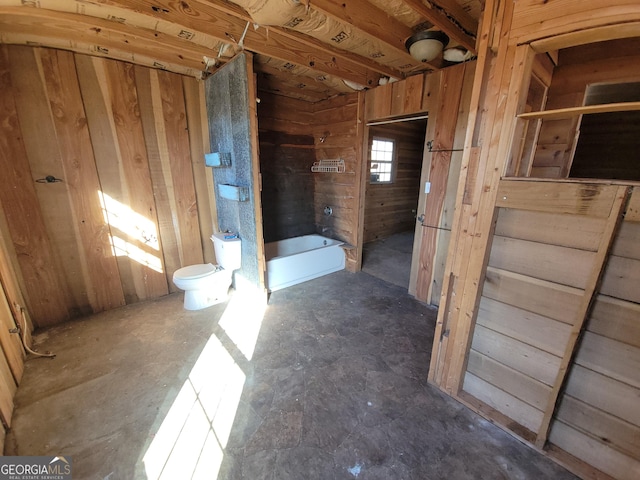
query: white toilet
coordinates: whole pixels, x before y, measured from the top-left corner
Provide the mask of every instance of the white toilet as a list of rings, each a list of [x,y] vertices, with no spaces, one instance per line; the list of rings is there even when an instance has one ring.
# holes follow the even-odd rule
[[[198,264],[184,267],[175,271],[173,275],[173,283],[179,288],[185,291],[184,302],[184,308],[188,310],[199,310],[224,301],[227,297],[229,288],[232,282],[232,271],[241,267],[241,238],[225,238],[225,233],[216,233],[210,237],[214,243],[215,257],[220,265],[204,264]]]

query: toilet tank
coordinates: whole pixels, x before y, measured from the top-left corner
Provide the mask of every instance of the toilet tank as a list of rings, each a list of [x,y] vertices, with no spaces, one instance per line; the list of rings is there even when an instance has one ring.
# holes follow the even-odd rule
[[[211,236],[211,238],[214,244],[214,249],[217,263],[226,270],[235,270],[241,267],[241,239],[237,237],[225,239],[225,235],[230,235],[223,233],[216,233]]]

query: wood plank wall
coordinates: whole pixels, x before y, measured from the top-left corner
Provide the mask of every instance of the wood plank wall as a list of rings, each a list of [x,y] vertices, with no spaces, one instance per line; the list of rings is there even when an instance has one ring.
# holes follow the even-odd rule
[[[640,42],[626,39],[619,39],[560,50],[559,63],[554,70],[548,94],[546,109],[554,109],[583,106],[587,86],[591,84],[606,83],[620,83],[640,80]],[[542,121],[531,170],[530,176],[542,178],[566,178],[569,174],[578,135],[588,135],[588,132],[580,131],[580,117]],[[607,115],[592,115],[593,119],[590,123],[590,130],[598,130],[600,122],[603,129],[607,128]],[[591,178],[612,178],[598,175],[597,170],[593,169]],[[599,158],[601,163],[606,164],[609,158]],[[622,121],[618,114],[614,114],[618,123]],[[580,176],[586,176],[586,171]]]
[[[394,140],[397,154],[397,161],[394,180],[391,184],[381,184],[370,183],[365,176],[366,188],[364,227],[364,243],[388,237],[392,234],[414,230],[420,186],[420,175],[422,167],[424,144],[426,129],[426,120],[416,120],[369,127],[369,133],[367,159],[367,171],[370,171],[371,145],[374,136]]]
[[[0,166],[5,174],[0,191],[0,200],[23,280],[27,305],[36,326],[47,326],[75,317],[162,295],[176,290],[171,280],[173,272],[181,266],[203,262],[204,256],[213,260],[210,231],[201,231],[199,217],[214,219],[208,181],[193,181],[210,175],[203,162],[202,91],[196,80],[117,61],[84,56],[57,50],[3,45],[0,50],[0,65],[3,93]],[[51,183],[37,181],[50,175],[62,180]]]
[[[419,299],[437,305],[440,301],[440,295],[444,282],[444,269],[450,236],[449,231],[453,221],[454,205],[457,192],[462,155],[460,151],[452,152],[447,150],[462,149],[466,132],[475,68],[475,62],[454,66],[437,73],[411,77],[405,80],[369,90],[365,97],[365,122],[389,119],[408,117],[428,113],[426,140],[433,140],[434,150],[446,150],[432,154],[424,150],[419,186],[431,182],[431,193],[425,194],[423,188],[418,188],[419,196],[417,208],[417,215],[424,215],[424,227],[417,229],[414,238],[414,252],[419,252],[413,258],[409,291]]]
[[[640,264],[640,187],[635,187],[606,266],[601,287],[590,315],[550,432],[550,443],[594,466],[614,478],[622,480],[639,478],[640,472],[640,411],[637,406],[640,392]]]
[[[361,158],[363,127],[358,118],[362,111],[360,95],[352,94],[314,103],[309,103],[280,96],[260,90],[260,78],[258,78],[259,95],[261,100],[258,108],[263,176],[263,210],[266,217],[272,216],[270,221],[279,225],[279,235],[275,235],[265,223],[265,241],[271,241],[271,236],[285,238],[292,235],[294,231],[306,231],[313,226],[313,232],[338,239],[355,246],[358,240],[358,223]],[[311,173],[312,205],[308,205],[309,198],[305,194],[303,202],[295,204],[302,194],[297,187],[291,190],[294,180],[285,178],[293,172],[300,183],[306,185],[312,164],[317,160],[341,158],[345,161],[346,173]],[[278,145],[285,150],[290,159],[287,167],[279,172],[272,172],[273,157],[280,151],[273,148]],[[356,270],[356,249],[347,249],[347,269]],[[276,199],[275,190],[285,188],[287,194]],[[325,206],[332,207],[332,216],[324,215]],[[267,152],[263,159],[263,148]],[[292,224],[299,221],[298,227]]]
[[[276,241],[317,232],[314,210],[314,176],[311,171],[311,166],[315,161],[315,145],[310,123],[312,119],[308,113],[313,107],[309,103],[274,95],[266,92],[260,92],[260,100],[258,111],[260,162],[262,177],[262,202],[265,243]]]
[[[619,187],[590,185],[503,181],[499,192],[496,225],[463,386],[463,390],[494,410],[511,419],[510,428],[529,441],[538,440],[546,413],[555,409],[554,391],[569,359],[565,357],[568,346],[580,330],[593,292],[590,280],[599,276],[602,269],[602,250],[608,248],[611,222],[616,223],[619,210],[614,209]],[[540,199],[552,198],[551,203]]]
[[[359,115],[359,94],[351,94],[320,102],[314,105],[314,119],[312,132],[314,137],[316,160],[327,159],[344,159],[346,169],[345,173],[314,173],[314,214],[318,233],[334,238],[340,239],[356,247],[358,240],[358,211],[360,199],[360,190],[359,177],[363,160],[361,155],[363,127],[358,121]],[[356,259],[352,251],[347,253],[347,269],[356,270]],[[329,217],[323,213],[326,206],[331,207],[332,213]]]

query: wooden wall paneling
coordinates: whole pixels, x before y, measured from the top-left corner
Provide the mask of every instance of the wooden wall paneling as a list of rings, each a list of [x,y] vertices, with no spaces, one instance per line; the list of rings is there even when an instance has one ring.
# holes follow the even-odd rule
[[[489,263],[492,267],[503,269],[540,279],[551,281],[565,285],[582,289],[586,287],[589,273],[594,264],[596,253],[570,248],[504,237],[495,236],[492,244]]]
[[[195,191],[196,195],[198,216],[203,251],[204,263],[216,263],[214,249],[211,235],[218,231],[217,213],[215,200],[213,176],[211,168],[205,166],[204,154],[211,152],[208,136],[208,131],[204,91],[204,83],[188,77],[182,77],[185,100],[185,104]]]
[[[601,188],[612,191],[616,194],[611,203],[611,207],[608,213],[608,220],[599,245],[595,260],[588,275],[585,285],[585,293],[570,334],[562,359],[562,363],[557,375],[542,424],[537,434],[536,445],[542,448],[546,442],[553,414],[560,394],[560,390],[565,382],[568,370],[578,343],[578,338],[582,329],[595,293],[602,279],[605,261],[612,244],[615,232],[619,225],[630,192],[628,188],[611,186]]]
[[[524,374],[551,387],[555,379],[560,363],[560,358],[533,346],[477,324],[475,330],[479,333],[473,337],[471,348],[477,352],[489,357],[508,367]]]
[[[260,130],[264,129],[269,130],[282,131],[293,135],[302,133],[308,133],[311,125],[314,123],[313,104],[296,99],[277,95],[263,91],[259,91],[259,101],[258,108],[259,118],[269,119],[269,123],[264,123],[259,125]],[[281,121],[283,128],[277,128],[270,122]],[[298,131],[298,127],[304,129],[302,132]],[[258,88],[260,88],[260,81],[258,77]]]
[[[560,56],[560,65],[554,70],[546,109],[558,109],[583,106],[587,85],[598,83],[635,81],[640,74],[640,68],[637,60],[639,53],[637,47],[630,49],[626,46],[635,42],[610,41],[563,49]],[[531,176],[554,178],[563,178],[568,176],[580,131],[580,117],[555,120],[544,119],[536,150]],[[607,55],[602,55],[602,48],[606,48]]]
[[[640,356],[640,348],[587,331],[581,340],[580,347],[576,355],[575,362],[593,371],[635,387],[640,390]]]
[[[25,341],[28,346],[32,345],[32,333],[34,326],[28,310],[28,304],[25,298],[27,290],[24,283],[15,251],[10,239],[9,229],[6,222],[6,218],[0,202],[0,283],[9,304],[15,324],[20,327],[24,335]],[[18,342],[22,347],[22,341],[18,338],[13,340]],[[24,349],[22,354],[25,354]]]
[[[358,223],[360,203],[359,193],[361,184],[358,172],[361,168],[362,154],[360,147],[363,137],[364,125],[358,123],[360,112],[360,104],[357,93],[346,97],[319,102],[314,107],[316,121],[313,127],[315,143],[316,160],[341,158],[345,160],[346,173],[314,173],[314,211],[318,232],[338,238],[354,246],[358,246]],[[354,271],[360,268],[360,253],[356,252],[355,257],[348,257],[347,269]],[[324,216],[323,211],[325,206],[332,206],[333,212],[331,216]]]
[[[260,160],[262,180],[262,199],[265,241],[270,242],[315,233],[316,229],[314,198],[314,175],[311,171],[311,166],[315,161],[314,140],[312,136],[293,135],[277,132],[264,132],[260,133]]]
[[[449,175],[450,165],[456,130],[466,65],[461,65],[445,69],[441,77],[441,88],[438,95],[438,101],[435,130],[433,141],[433,151],[428,167],[429,174],[428,180],[431,184],[431,189],[425,200],[426,203],[418,208],[424,211],[422,238],[419,255],[419,264],[416,283],[416,298],[426,302],[430,302],[435,268],[434,264],[438,248],[437,242],[443,207]]]
[[[588,404],[607,412],[636,426],[640,426],[640,413],[637,408],[638,389],[634,387],[583,367],[575,364],[570,373],[566,387],[565,394],[579,399]]]
[[[63,180],[65,177],[53,114],[46,89],[45,80],[46,71],[42,67],[40,55],[41,50],[28,47],[11,46],[9,50],[9,55],[15,87],[14,92],[19,119],[33,181],[52,175]],[[54,183],[34,183],[42,215],[51,244],[50,248],[55,252],[51,268],[62,280],[65,289],[59,295],[63,296],[67,309],[72,316],[91,313],[92,309],[88,296],[82,262],[80,239],[72,225],[74,216],[72,208],[70,187],[65,181]]]
[[[25,352],[20,337],[20,333],[11,333],[17,326],[13,316],[12,311],[9,305],[9,300],[0,284],[0,338],[1,354],[3,354],[10,368],[15,383],[19,384],[22,378],[24,371]]]
[[[0,419],[3,425],[10,428],[14,407],[13,399],[17,390],[17,386],[9,366],[4,355],[0,354]]]
[[[418,222],[417,218],[424,213],[421,207],[426,205],[426,201],[427,195],[424,191],[424,185],[429,179],[430,173],[431,153],[428,152],[427,142],[434,138],[437,124],[437,115],[439,111],[439,94],[441,90],[441,85],[443,70],[430,74],[426,75],[423,89],[422,110],[428,115],[423,152],[416,220],[414,233],[413,250],[409,283],[409,293],[416,296],[418,276],[421,266],[420,257],[417,253],[422,250],[423,232],[422,222]]]
[[[180,234],[183,265],[202,263],[203,259],[194,183],[191,162],[186,114],[182,86],[181,77],[175,74],[156,70],[161,97],[162,111],[165,126],[166,142],[169,153],[173,191],[176,198],[175,202]]]
[[[438,100],[438,93],[440,89],[440,86],[442,70],[425,75],[425,78],[422,95],[422,99],[421,112],[434,112],[436,107],[436,103]],[[472,70],[475,71],[476,62],[473,62]],[[473,75],[471,75],[471,85],[473,85]],[[467,72],[473,71],[467,68]]]
[[[604,472],[617,478],[631,478],[640,472],[640,418],[632,405],[640,398],[640,326],[638,322],[640,311],[637,301],[636,288],[627,288],[625,282],[619,282],[618,278],[628,273],[636,276],[640,266],[634,258],[640,257],[640,244],[637,240],[637,227],[640,223],[633,215],[634,204],[638,199],[638,191],[634,189],[621,225],[616,234],[600,289],[590,313],[583,336],[574,359],[574,363],[550,430],[550,440],[559,452],[568,452]],[[620,263],[630,266],[622,272],[612,273]],[[584,448],[585,444],[590,446],[588,453]],[[626,278],[627,282],[633,282],[632,278]],[[593,451],[600,452],[596,457]]]
[[[510,394],[540,411],[546,406],[547,399],[551,388],[543,383],[529,376],[524,374],[472,349],[469,354],[468,371],[478,378],[483,379],[488,383]]]
[[[51,266],[56,264],[56,254],[52,248],[42,212],[40,208],[24,144],[13,92],[15,91],[11,79],[8,47],[3,45],[0,51],[0,78],[2,90],[5,94],[1,96],[0,110],[2,131],[0,137],[0,168],[3,173],[4,187],[0,189],[0,200],[27,291],[28,308],[38,326],[46,326],[61,322],[69,318],[67,293],[68,289],[64,278]]]
[[[442,297],[447,308],[441,310],[437,322],[429,375],[429,379],[449,394],[457,394],[461,387],[473,325],[472,321],[479,297],[478,288],[488,251],[488,243],[493,223],[495,188],[505,165],[501,163],[489,168],[490,161],[501,162],[495,150],[503,140],[505,153],[510,143],[510,127],[498,121],[503,115],[514,116],[525,101],[526,93],[520,90],[523,74],[528,68],[533,56],[526,46],[516,48],[501,43],[495,62],[490,47],[491,33],[496,25],[508,30],[511,17],[512,2],[499,3],[487,2],[486,11],[493,11],[494,7],[499,6],[499,17],[491,21],[483,20],[478,36],[480,40],[478,45],[479,57],[471,100],[471,110],[456,204],[457,210],[454,219],[455,242],[449,249],[446,269],[455,279],[454,283],[445,283]],[[513,86],[513,94],[508,97],[506,102],[499,103],[497,93],[501,86]],[[477,147],[479,139],[488,144],[479,150],[479,157],[472,153],[472,147]],[[467,177],[471,158],[477,164],[470,169],[478,173],[475,178]],[[478,109],[482,98],[486,98],[486,109]],[[454,298],[449,285],[457,291]],[[490,80],[483,84],[485,76]]]
[[[557,419],[568,425],[589,425],[589,432],[597,438],[607,439],[607,443],[612,444],[618,450],[631,457],[637,456],[637,453],[640,449],[640,428],[604,411],[601,410],[570,396],[564,396],[559,406],[557,413]]]
[[[480,301],[477,324],[510,337],[559,357],[562,355],[571,329],[571,325],[542,316],[522,309],[517,306],[506,304],[483,296]]]
[[[392,83],[391,116],[405,116],[415,114],[421,111],[425,75],[415,75],[398,82]],[[450,67],[455,69],[455,67]]]
[[[513,383],[506,385],[501,377],[472,365],[474,381],[465,380],[464,390],[531,431],[523,437],[539,441],[539,433],[555,408],[558,377],[567,369],[567,345],[575,342],[595,287],[593,283],[594,271],[600,273],[604,246],[602,238],[610,238],[619,217],[621,203],[617,203],[617,209],[611,206],[617,202],[622,202],[624,187],[606,186],[593,187],[592,195],[595,200],[586,206],[579,202],[566,201],[571,192],[576,196],[585,193],[573,184],[555,184],[555,190],[568,189],[566,193],[554,192],[553,184],[540,182],[538,186],[525,182],[503,180],[498,190],[498,212],[490,256],[479,306],[471,352],[488,340],[482,336],[500,334],[501,344],[496,345],[496,349],[505,349],[507,339],[516,340],[519,347],[554,356],[557,370],[550,370],[546,379],[535,377],[549,386],[544,402],[523,398],[523,390]],[[525,374],[536,375],[535,368],[515,364],[513,359],[502,354],[500,359],[494,358],[498,363]],[[576,240],[561,228],[564,224],[575,227],[574,236],[580,237],[583,229],[589,234],[586,240]],[[547,201],[537,202],[533,199],[545,197],[564,200],[557,203],[556,207],[562,214],[553,213],[553,207]],[[508,394],[536,407],[537,412],[517,406],[518,402],[509,401]],[[587,218],[584,228],[574,216],[585,217],[584,212],[599,214],[599,218]],[[503,424],[513,432],[522,435],[523,430],[509,422]],[[572,277],[564,274],[570,270],[579,273]],[[486,355],[497,357],[499,353],[489,350]],[[504,392],[500,397],[495,395],[495,387]],[[612,190],[619,198],[601,190]],[[555,304],[559,311],[552,311],[551,304]],[[606,218],[613,209],[613,218]],[[504,286],[505,291],[501,292],[498,285]],[[503,204],[508,204],[508,208],[499,208]],[[515,236],[497,236],[498,233]],[[532,225],[523,226],[528,220]],[[551,302],[547,302],[547,293]]]
[[[175,271],[183,266],[179,244],[180,239],[179,232],[175,229],[172,212],[176,209],[175,200],[172,194],[172,182],[169,165],[170,161],[166,143],[161,107],[158,78],[154,71],[145,67],[135,66],[135,73],[136,84],[139,105],[155,199],[158,221],[158,225],[169,292],[176,292],[180,290],[173,284],[172,276]]]
[[[600,238],[606,224],[606,218],[592,217],[564,214],[557,214],[512,208],[500,208],[498,214],[498,221],[496,226],[495,235],[538,242],[548,244],[590,251],[596,251],[598,247]]]
[[[275,95],[261,90],[259,94],[258,114],[260,119],[259,126],[260,131],[267,130],[283,132],[293,135],[308,135],[313,128],[314,116],[312,112],[313,108],[313,104],[295,99]]]
[[[633,459],[615,450],[608,448],[590,436],[562,422],[557,422],[550,438],[552,442],[550,450],[554,459],[567,466],[574,472],[585,478],[593,478],[605,480],[635,480],[638,476],[639,472]],[[568,450],[559,452],[554,445],[566,445]],[[585,458],[591,459],[589,465],[576,459]],[[573,457],[568,459],[566,451]]]
[[[602,218],[609,218],[612,203],[619,192],[614,189],[591,183],[567,183],[524,181],[505,181],[500,182],[498,194],[495,206],[505,208],[515,208],[525,210],[533,210],[541,212],[577,214]]]
[[[316,160],[314,134],[326,139],[325,132],[313,132],[311,111],[314,105],[305,102],[260,91],[260,102],[258,106],[259,124],[260,166],[262,182],[263,233],[265,241],[269,242],[316,232],[314,193],[315,174],[311,172],[311,167]],[[258,87],[260,87],[260,77],[258,77]]]
[[[155,196],[159,230],[169,291],[173,292],[178,291],[172,280],[173,272],[184,266],[203,262],[202,247],[197,219],[197,212],[191,165],[186,128],[186,120],[184,116],[184,99],[179,78],[173,79],[168,73],[137,66],[135,70],[136,84],[153,188]],[[174,104],[182,100],[182,107]],[[171,87],[176,88],[174,92],[167,91]]]
[[[109,232],[102,210],[99,197],[100,185],[96,169],[94,155],[79,87],[73,53],[51,50],[43,50],[41,54],[43,67],[48,74],[45,79],[46,86],[54,117],[64,171],[64,181],[68,184],[73,213],[73,226],[76,230],[82,247],[80,254],[89,302],[94,312],[108,310],[125,303],[116,260],[110,243]]]
[[[582,43],[588,43],[590,34],[588,30],[602,25],[609,25],[640,20],[640,9],[637,3],[632,0],[614,0],[605,4],[595,1],[574,2],[570,0],[562,0],[555,2],[552,7],[546,2],[535,0],[518,1],[514,11],[511,37],[521,42],[530,42],[540,38],[554,37],[569,32],[582,31]]]
[[[542,412],[538,409],[521,400],[507,392],[478,377],[467,371],[464,377],[463,387],[466,392],[481,400],[493,408],[505,414],[530,431],[534,431],[539,425],[542,419]]]
[[[364,234],[364,220],[365,196],[363,195],[364,187],[369,177],[366,172],[367,158],[365,147],[365,143],[367,140],[368,130],[365,119],[365,94],[359,91],[357,99],[356,125],[357,125],[355,146],[356,164],[354,167],[356,177],[355,184],[359,193],[354,206],[353,225],[356,232],[355,241],[355,249],[345,248],[346,260],[350,271],[360,271],[362,266]]]
[[[76,55],[76,63],[94,149],[101,190],[104,213],[109,225],[111,239],[118,263],[119,272],[126,303],[131,303],[168,294],[167,280],[164,274],[155,207],[144,138],[139,112],[133,66],[122,62]]]
[[[640,260],[616,256],[612,256],[607,264],[602,282],[601,291],[604,295],[625,299],[636,303],[640,303],[640,292],[638,286],[640,283]]]
[[[570,325],[577,313],[582,297],[583,291],[579,289],[492,267],[488,265],[483,286],[483,296],[500,302],[504,304],[518,306],[523,309]]]
[[[454,151],[451,158],[448,178],[439,226],[436,254],[434,260],[434,269],[431,295],[429,302],[435,305],[439,305],[444,285],[446,262],[450,241],[452,228],[463,154],[462,155],[470,110],[470,101],[476,64],[476,62],[466,64],[462,93],[453,147]]]
[[[636,347],[640,347],[640,324],[637,320],[640,316],[640,305],[626,301],[601,295],[597,295],[587,326],[588,330],[608,338],[614,339]]]
[[[380,86],[365,92],[365,118],[367,122],[375,119],[381,119],[391,117],[391,109],[393,90],[393,85],[392,83]]]
[[[387,237],[392,234],[414,229],[415,223],[417,202],[420,189],[419,180],[423,156],[423,150],[426,122],[422,120],[400,122],[381,126],[369,126],[369,141],[375,136],[393,139],[397,148],[395,177],[393,183],[387,184],[371,184],[367,175],[366,181],[364,233],[364,243]],[[363,157],[363,161],[367,163],[368,171],[370,154],[368,150]]]

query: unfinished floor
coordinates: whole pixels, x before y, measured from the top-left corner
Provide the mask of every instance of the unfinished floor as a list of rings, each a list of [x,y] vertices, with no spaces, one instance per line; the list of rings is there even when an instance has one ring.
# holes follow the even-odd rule
[[[6,455],[65,455],[73,457],[74,479],[104,479],[187,478],[269,480],[390,479],[570,479],[574,476],[426,383],[436,310],[414,300],[401,288],[363,273],[340,272],[274,293],[265,312],[235,294],[230,301],[196,313],[182,310],[182,294],[173,294],[155,301],[129,306],[50,329],[35,336],[38,348],[56,353],[56,359],[32,359],[27,362],[25,376],[18,393],[13,424],[6,441]]]
[[[364,244],[363,251],[363,259],[362,270],[366,273],[408,290],[409,286],[414,235],[414,231],[407,231],[394,234],[386,238],[377,240]]]

